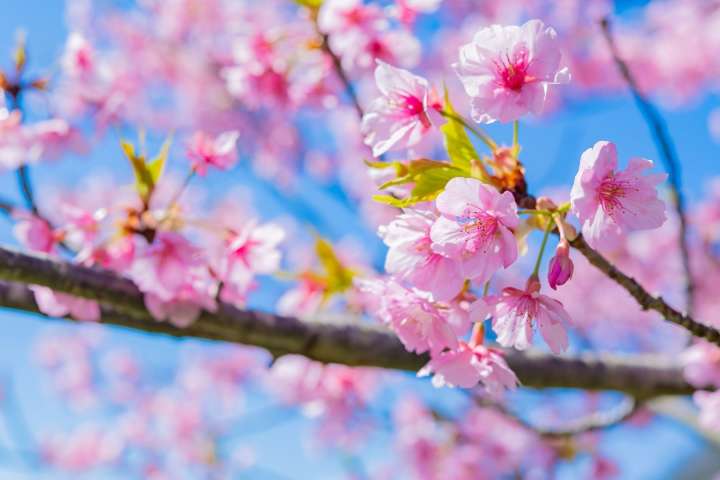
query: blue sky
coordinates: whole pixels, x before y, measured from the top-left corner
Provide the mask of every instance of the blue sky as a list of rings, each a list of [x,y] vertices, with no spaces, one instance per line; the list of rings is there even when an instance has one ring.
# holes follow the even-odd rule
[[[628,95],[582,103],[548,121],[522,124],[521,138],[529,183],[535,191],[554,185],[570,185],[575,174],[580,153],[599,139],[613,140],[617,145],[623,162],[633,155],[657,159],[657,153],[644,122]],[[25,418],[32,429],[45,429],[50,425],[64,427],[72,425],[77,418],[64,409],[47,386],[38,381],[39,372],[33,359],[32,344],[47,327],[73,333],[79,327],[10,312],[0,312],[0,320],[6,328],[0,338],[0,376],[11,377]],[[684,428],[663,420],[643,432],[618,429],[610,433],[603,448],[621,461],[627,479],[671,478],[674,470],[701,446]],[[52,65],[61,50],[65,35],[63,2],[59,0],[4,0],[0,8],[0,63],[11,50],[15,30],[20,26],[28,31],[32,65]],[[698,100],[694,105],[664,112],[683,164],[684,189],[691,201],[699,199],[706,180],[718,174],[718,145],[707,135],[707,115],[718,103],[715,97]],[[268,431],[249,435],[244,439],[257,449],[259,463],[293,479],[337,479],[342,469],[343,460],[325,456],[322,451],[313,454],[297,448],[297,439],[308,432],[308,423],[298,417]],[[60,183],[72,186],[86,170],[104,170],[129,180],[130,174],[114,144],[109,142],[86,159],[73,158],[33,173],[39,194],[45,185]],[[316,227],[331,238],[339,238],[348,233],[357,234],[376,247],[376,257],[382,253],[373,233],[363,229],[360,224],[346,221],[353,216],[350,206],[308,182],[301,196],[323,220]],[[110,342],[126,345],[143,361],[161,370],[175,364],[181,346],[204,342],[180,341],[116,329],[109,329]],[[253,186],[258,211],[266,218],[274,218],[285,210],[282,201],[261,186],[253,185],[251,176],[240,171],[231,176],[210,178],[225,187],[237,183]],[[16,461],[3,466],[4,456],[0,455],[0,474],[4,478],[32,478],[53,479],[74,477],[15,468]],[[17,198],[14,175],[0,174],[0,192],[4,197]],[[380,461],[386,454],[377,446],[370,448],[371,463]],[[6,220],[0,220],[0,241],[11,241]],[[510,128],[495,126],[490,131],[509,140]],[[578,469],[570,467],[563,471],[562,478],[577,478]],[[271,475],[256,471],[249,479],[273,479]],[[253,302],[262,307],[268,297],[261,296]],[[99,473],[86,478],[120,478]],[[262,406],[250,404],[249,411]],[[427,392],[427,385],[421,385],[422,392]]]

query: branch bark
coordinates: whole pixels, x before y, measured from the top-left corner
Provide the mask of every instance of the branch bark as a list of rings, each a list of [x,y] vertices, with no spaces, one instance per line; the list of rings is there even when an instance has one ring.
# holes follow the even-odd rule
[[[129,280],[109,271],[86,267],[39,255],[0,248],[0,305],[22,311],[40,313],[27,284],[42,285],[64,293],[98,301],[103,307],[102,323],[179,337],[193,337],[256,346],[269,350],[273,355],[300,354],[319,361],[350,365],[416,371],[427,362],[428,358],[407,352],[395,336],[383,328],[359,322],[334,322],[287,317],[257,311],[241,310],[222,302],[215,313],[203,312],[196,322],[184,329],[156,321],[145,307],[142,292]],[[559,357],[536,352],[523,353],[511,350],[506,352],[506,359],[524,386],[536,388],[556,387],[595,390],[619,390],[640,399],[663,395],[687,395],[695,390],[683,380],[681,368],[669,359],[657,356],[597,356]]]
[[[698,322],[689,316],[681,313],[669,305],[660,297],[655,297],[648,292],[633,278],[622,272],[586,243],[581,234],[575,239],[569,243],[577,250],[593,265],[628,291],[644,310],[653,310],[659,313],[667,320],[684,328],[697,337],[702,338],[720,347],[720,331],[714,328]]]

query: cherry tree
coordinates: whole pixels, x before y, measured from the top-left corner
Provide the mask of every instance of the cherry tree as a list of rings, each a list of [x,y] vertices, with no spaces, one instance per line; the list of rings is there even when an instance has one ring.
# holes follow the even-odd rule
[[[138,0],[129,4],[66,0],[68,35],[53,65],[33,63],[33,32],[19,32],[0,76],[0,167],[17,185],[0,198],[9,233],[0,249],[0,306],[37,317],[73,321],[71,328],[48,329],[31,346],[45,386],[73,422],[30,428],[32,414],[14,401],[9,380],[0,397],[8,438],[1,449],[23,471],[76,478],[336,478],[320,466],[293,477],[279,445],[262,452],[251,436],[300,417],[306,418],[305,440],[340,464],[343,476],[357,479],[634,478],[625,458],[606,449],[616,432],[650,432],[669,417],[716,452],[720,443],[720,323],[715,279],[720,278],[718,183],[689,200],[681,169],[697,159],[680,158],[657,102],[674,109],[715,93],[720,63],[711,53],[719,48],[720,2],[697,0],[655,0],[627,15],[608,0],[508,0],[477,2],[469,0]],[[563,145],[553,169],[575,180],[552,188],[533,184],[533,169],[552,162],[533,140],[559,116],[627,92],[644,122],[632,127],[657,145],[654,158],[598,135],[578,149]],[[163,372],[108,332],[115,326],[142,332],[145,348],[163,350],[167,336],[186,339]],[[81,165],[83,177],[34,182],[61,164]],[[716,461],[689,474],[704,478],[720,467]],[[708,134],[718,135],[718,113],[708,114]],[[109,176],[91,164],[99,157],[111,167]]]

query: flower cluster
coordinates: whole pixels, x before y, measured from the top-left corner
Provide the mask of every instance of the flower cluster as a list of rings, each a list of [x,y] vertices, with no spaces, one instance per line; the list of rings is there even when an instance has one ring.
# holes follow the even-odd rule
[[[665,205],[658,197],[656,186],[665,179],[665,174],[642,174],[654,164],[646,159],[632,159],[626,170],[618,170],[615,145],[604,140],[583,153],[568,203],[558,206],[548,198],[531,199],[527,193],[517,135],[517,120],[527,113],[541,113],[549,87],[568,81],[568,69],[563,67],[555,31],[536,19],[521,26],[494,26],[480,30],[471,43],[460,48],[460,61],[454,66],[471,100],[472,118],[477,122],[516,121],[514,145],[502,147],[454,111],[447,95],[444,102],[435,99],[428,80],[380,61],[374,74],[380,94],[362,120],[366,142],[377,156],[391,150],[412,148],[434,129],[431,115],[448,120],[441,128],[451,162],[424,160],[394,163],[397,177],[386,177],[381,188],[394,189],[383,201],[402,208],[402,212],[378,231],[388,248],[385,266],[388,277],[359,283],[375,299],[370,310],[398,335],[407,350],[431,354],[431,361],[418,375],[434,373],[433,384],[471,388],[480,382],[494,395],[518,382],[498,351],[484,346],[484,321],[490,316],[498,344],[523,350],[531,346],[536,328],[554,354],[561,353],[569,347],[568,328],[572,322],[562,303],[542,293],[539,270],[550,232],[556,230],[561,238],[547,268],[547,283],[554,290],[568,282],[574,273],[569,247],[578,234],[567,218],[570,212],[580,221],[586,241],[594,247],[607,248],[631,231],[659,228],[665,221]],[[509,286],[492,295],[487,292],[495,279],[516,263],[525,247],[525,237],[534,228],[545,232],[533,270],[523,289]],[[467,128],[491,150],[492,157],[481,157],[467,138]],[[372,164],[382,170],[388,164]],[[518,201],[531,208],[518,208]]]

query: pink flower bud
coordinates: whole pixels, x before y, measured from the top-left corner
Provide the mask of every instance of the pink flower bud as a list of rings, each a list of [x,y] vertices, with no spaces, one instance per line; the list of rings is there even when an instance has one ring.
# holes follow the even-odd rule
[[[555,256],[550,261],[548,272],[548,282],[551,288],[556,290],[558,285],[559,286],[564,284],[572,277],[574,266],[569,254],[569,244],[565,241],[561,241],[558,245]]]

